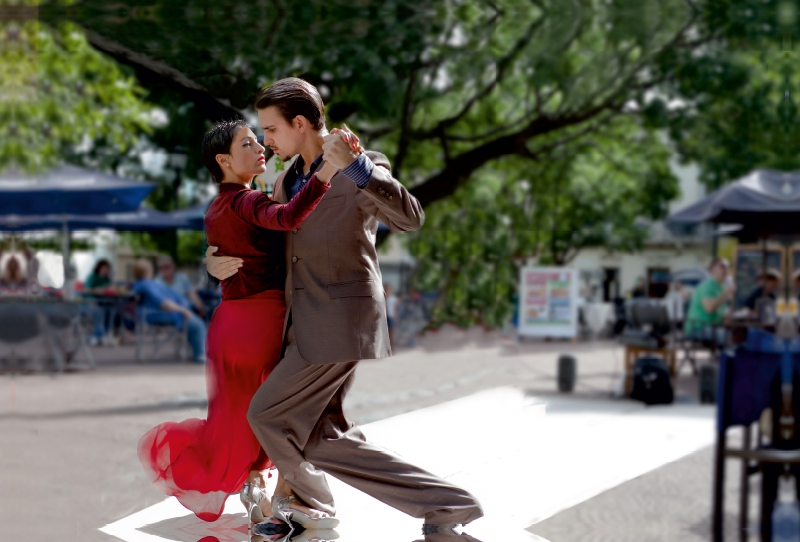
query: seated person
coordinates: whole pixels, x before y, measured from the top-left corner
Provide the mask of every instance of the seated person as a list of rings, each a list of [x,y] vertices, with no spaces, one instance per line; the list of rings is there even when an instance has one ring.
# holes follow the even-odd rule
[[[110,263],[104,259],[99,259],[93,270],[84,283],[83,287],[83,291],[89,293],[101,293],[104,289],[109,288],[112,284]]]
[[[665,297],[665,302],[670,320],[681,326],[685,318],[686,306],[686,297],[684,293],[683,284],[677,280],[672,283],[669,291]]]
[[[714,341],[718,345],[723,345],[725,341],[725,330],[721,325],[730,300],[735,296],[735,286],[731,283],[726,284],[729,274],[730,265],[725,258],[715,258],[709,267],[711,277],[700,283],[694,291],[685,319],[684,330],[687,336],[697,339]]]
[[[166,255],[162,255],[157,258],[158,274],[155,281],[167,287],[180,296],[189,300],[194,310],[203,318],[206,312],[205,306],[196,289],[185,274],[176,270],[176,266],[172,257]]]
[[[133,273],[135,281],[132,291],[138,295],[140,299],[139,304],[146,308],[172,314],[156,314],[148,315],[148,323],[159,324],[173,324],[177,327],[182,328],[185,319],[188,335],[188,340],[192,350],[192,360],[198,363],[205,363],[206,326],[203,320],[193,313],[191,309],[191,303],[185,298],[179,295],[169,288],[153,280],[153,267],[150,261],[145,259],[135,261],[133,268]]]
[[[112,306],[105,304],[97,307],[92,312],[94,323],[94,328],[92,336],[90,338],[90,345],[95,346],[102,342],[110,344],[111,340],[110,334],[112,314]],[[102,294],[105,289],[109,288],[112,284],[110,263],[104,259],[100,259],[84,283],[82,292],[88,294]]]
[[[793,281],[794,291],[795,296],[800,302],[800,269],[793,273],[792,277]]]
[[[24,269],[18,255],[11,255],[6,261],[3,267],[0,277],[0,292],[12,294],[24,294],[28,293],[28,280]]]
[[[758,277],[760,285],[754,289],[745,301],[745,305],[749,310],[757,313],[757,308],[759,300],[765,298],[776,301],[776,293],[778,289],[781,277],[781,273],[774,269],[770,269]]]

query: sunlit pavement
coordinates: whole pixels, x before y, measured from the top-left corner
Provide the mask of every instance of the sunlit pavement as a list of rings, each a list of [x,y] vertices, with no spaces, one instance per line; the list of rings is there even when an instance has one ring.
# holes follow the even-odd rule
[[[346,409],[362,425],[368,438],[469,489],[481,499],[487,514],[466,530],[479,540],[577,540],[553,522],[573,510],[602,498],[606,489],[628,487],[625,482],[711,445],[713,408],[692,404],[690,398],[669,407],[646,408],[636,403],[609,398],[620,377],[621,351],[611,343],[557,343],[519,344],[473,333],[432,340],[417,349],[401,351],[393,359],[362,363]],[[119,362],[102,365],[98,371],[52,377],[44,375],[2,377],[0,464],[4,489],[0,532],[17,540],[113,540],[109,533],[121,540],[198,540],[208,535],[223,540],[245,540],[244,508],[232,497],[224,517],[212,525],[200,521],[148,484],[135,457],[135,442],[143,432],[159,421],[205,415],[203,368],[184,364],[157,363],[141,366]],[[393,510],[331,478],[339,509],[341,540],[419,540],[420,522]],[[578,356],[579,380],[574,394],[555,394],[555,359],[562,350]],[[538,524],[560,536],[536,536]],[[706,473],[710,498],[710,461]]]
[[[524,528],[632,478],[680,458],[712,442],[712,409],[690,405],[646,410],[628,403],[551,399],[546,404],[513,388],[500,388],[366,425],[364,430],[368,438],[381,443],[406,458],[469,489],[481,500],[487,516],[471,524],[466,532],[480,540],[539,541]],[[378,532],[385,541],[409,542],[419,538],[420,521],[401,514],[338,482],[331,485],[337,498],[341,526],[337,530],[344,541],[373,542]],[[196,520],[171,499],[101,529],[127,542],[192,541],[209,535],[220,536],[220,526]],[[229,502],[230,515],[224,519],[225,540],[246,540],[241,506],[234,495]],[[633,434],[640,437],[623,448],[617,445]]]

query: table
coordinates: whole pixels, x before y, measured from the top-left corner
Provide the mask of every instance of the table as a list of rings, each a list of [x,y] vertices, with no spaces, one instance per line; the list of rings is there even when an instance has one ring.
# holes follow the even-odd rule
[[[21,343],[41,335],[52,356],[58,371],[63,371],[66,365],[80,349],[83,353],[90,368],[97,367],[88,348],[81,324],[81,314],[87,303],[80,301],[69,301],[46,295],[0,295],[0,342],[12,345]],[[58,330],[66,330],[66,338],[59,336]],[[11,354],[12,363],[15,362],[13,348]]]
[[[643,355],[654,355],[663,358],[668,366],[672,378],[676,378],[676,350],[670,347],[658,348],[654,349],[635,346],[626,346],[624,359],[625,369],[625,382],[624,391],[626,396],[631,394],[633,382],[633,370],[636,360]]]

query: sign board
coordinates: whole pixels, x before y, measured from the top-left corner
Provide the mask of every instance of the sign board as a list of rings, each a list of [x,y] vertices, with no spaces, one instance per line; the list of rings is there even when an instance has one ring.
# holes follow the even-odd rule
[[[551,267],[523,267],[521,271],[520,284],[520,307],[518,331],[520,335],[546,337],[576,337],[578,328],[578,274],[576,269]]]

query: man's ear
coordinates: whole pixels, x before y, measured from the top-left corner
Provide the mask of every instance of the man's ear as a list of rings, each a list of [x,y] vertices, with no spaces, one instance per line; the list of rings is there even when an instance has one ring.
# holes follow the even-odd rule
[[[309,124],[308,120],[302,115],[296,115],[292,121],[292,127],[297,130],[301,133],[305,132],[306,128]]]

